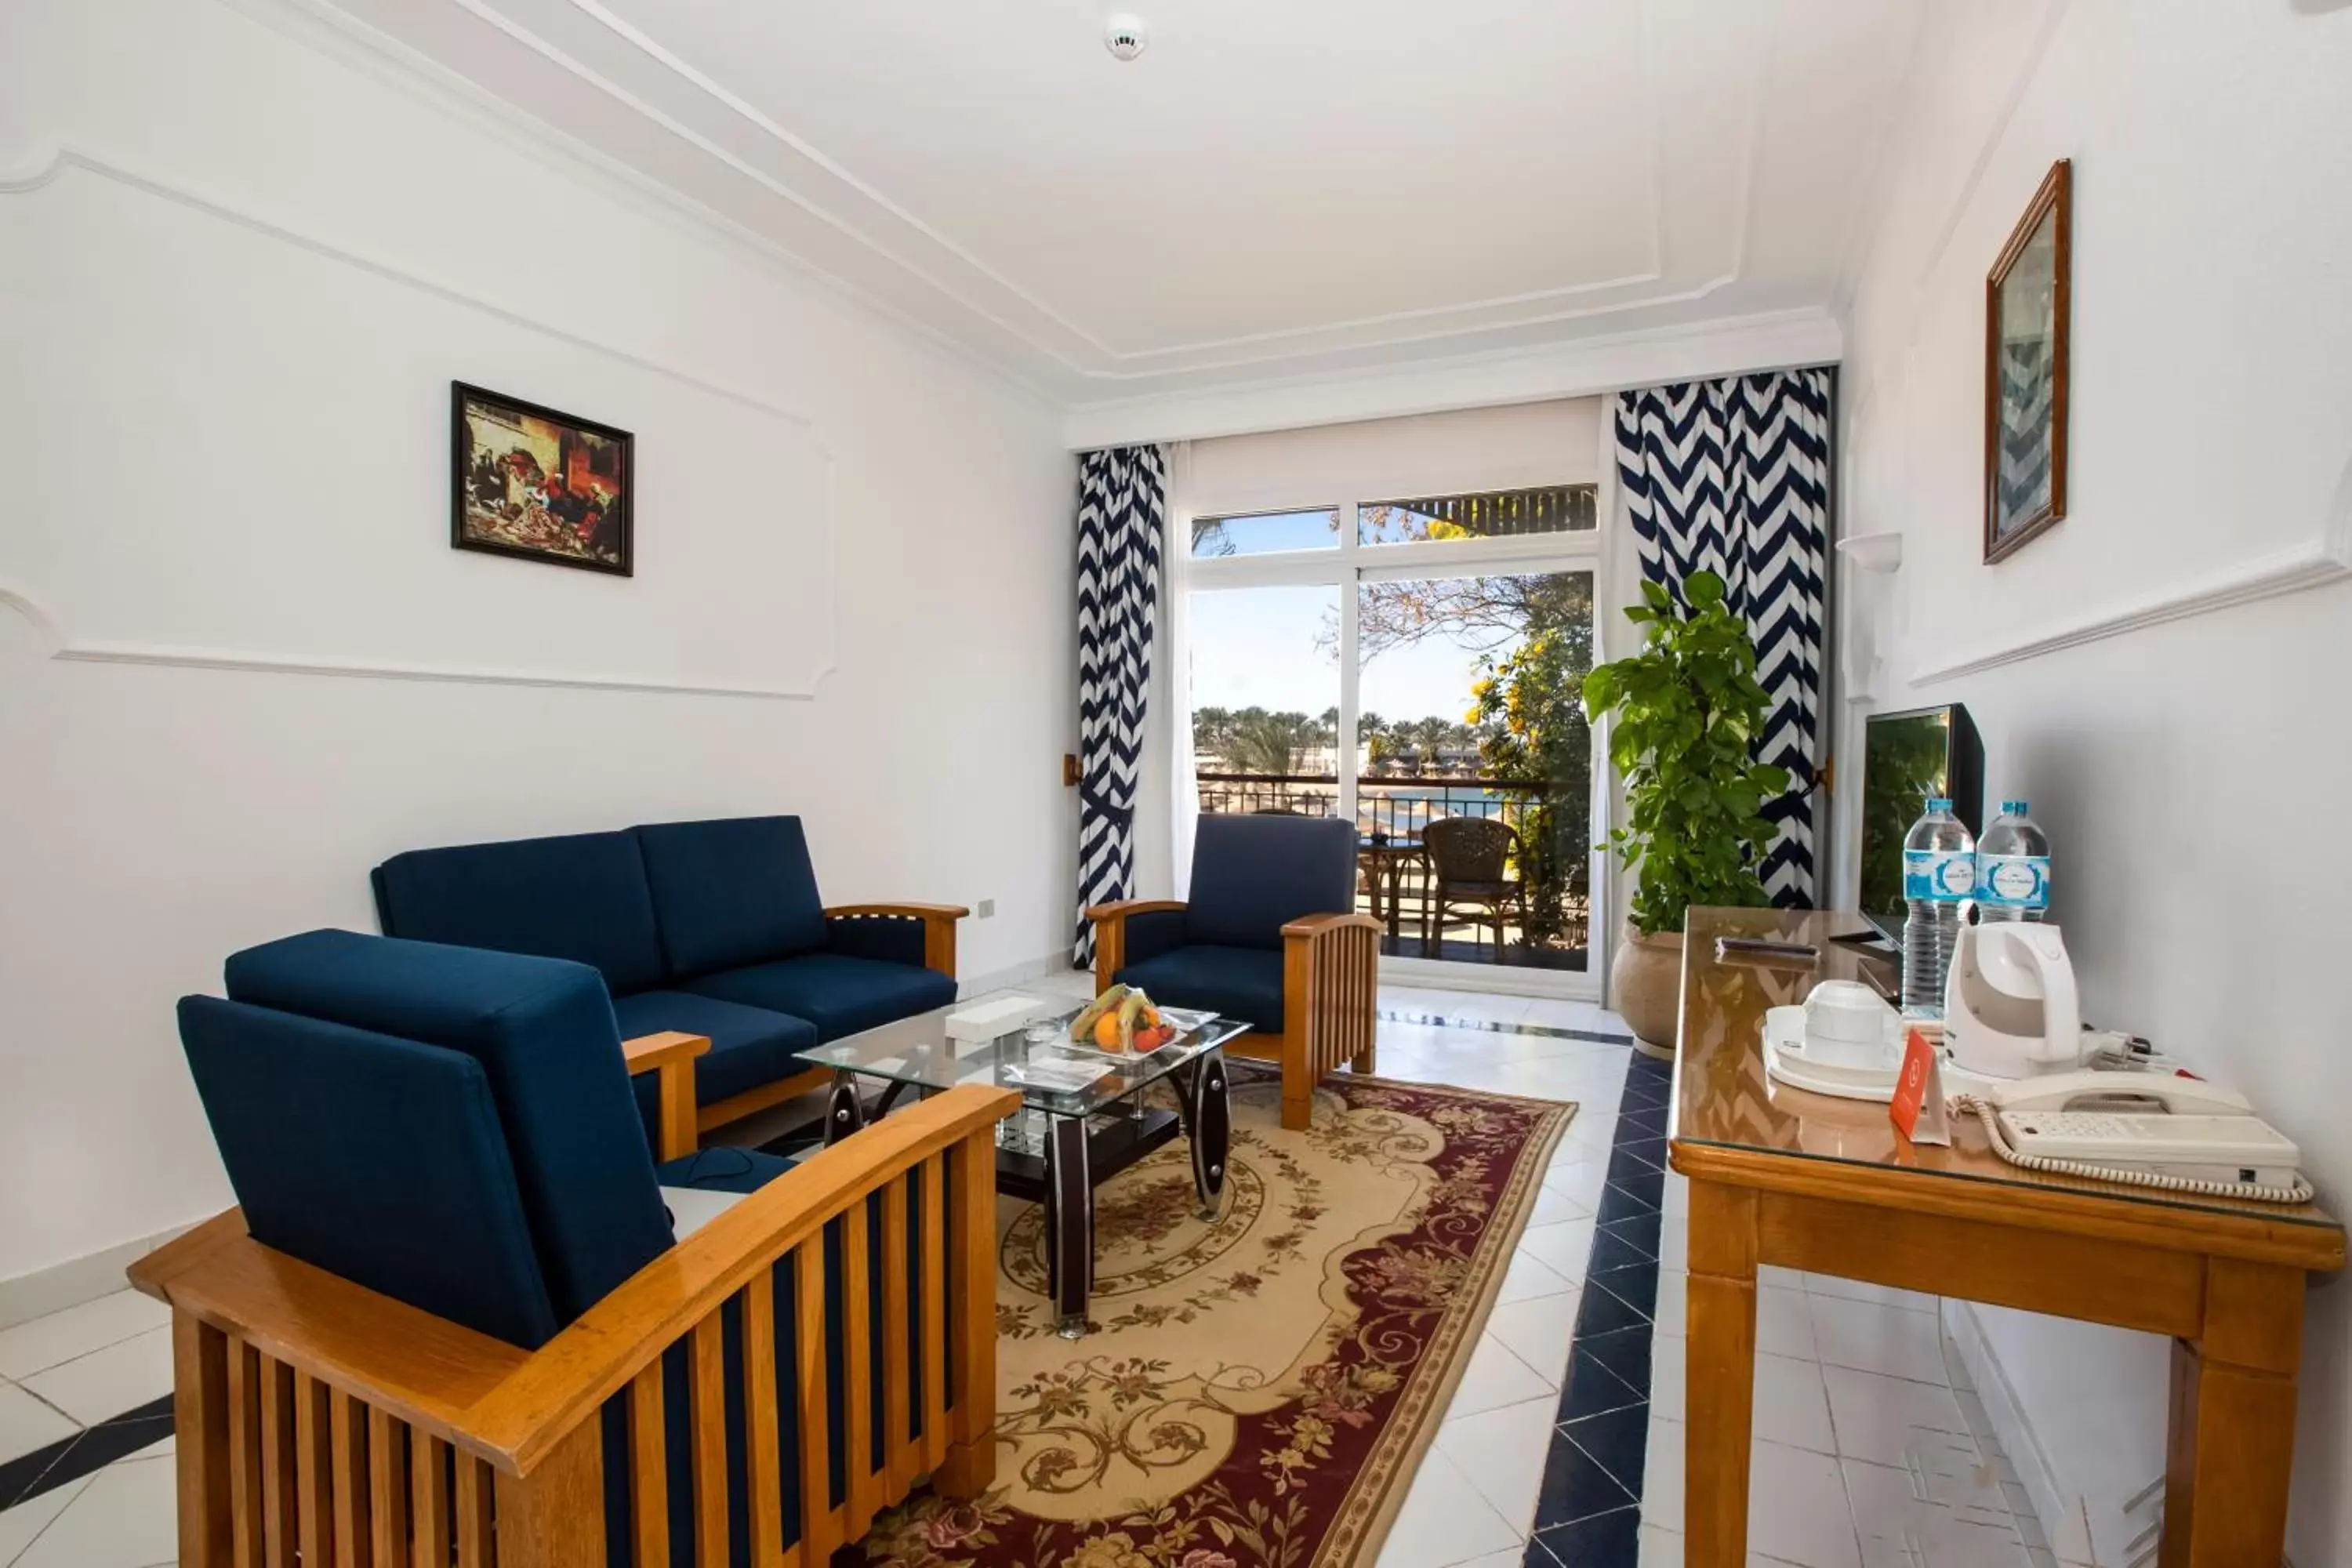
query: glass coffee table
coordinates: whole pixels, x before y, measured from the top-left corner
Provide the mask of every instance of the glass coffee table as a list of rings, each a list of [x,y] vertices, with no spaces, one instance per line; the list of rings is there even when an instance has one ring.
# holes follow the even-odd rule
[[[1067,1026],[1082,1008],[1074,1006],[984,1041],[950,1040],[943,1028],[949,1007],[894,1022],[805,1053],[805,1060],[834,1069],[824,1142],[835,1143],[884,1113],[908,1087],[924,1095],[967,1084],[989,1084],[1020,1091],[1024,1106],[998,1129],[997,1192],[1038,1203],[1045,1208],[1049,1290],[1062,1337],[1083,1336],[1094,1268],[1093,1189],[1182,1133],[1188,1141],[1194,1187],[1204,1215],[1214,1217],[1223,1199],[1230,1131],[1226,1068],[1221,1047],[1249,1026],[1212,1014],[1172,1008],[1160,1011],[1180,1031],[1172,1041],[1147,1054],[1106,1053],[1070,1041]],[[1141,1091],[1164,1079],[1171,1079],[1178,1110],[1144,1105]],[[857,1090],[860,1079],[887,1085],[877,1109],[869,1114]]]

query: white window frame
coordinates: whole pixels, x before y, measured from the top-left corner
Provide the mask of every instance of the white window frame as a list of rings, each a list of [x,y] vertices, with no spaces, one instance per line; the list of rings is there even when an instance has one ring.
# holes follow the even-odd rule
[[[1360,506],[1388,503],[1311,498],[1291,504],[1253,505],[1246,512],[1203,512],[1198,521],[1336,510],[1339,519],[1337,548],[1192,557],[1190,530],[1179,542],[1188,555],[1186,590],[1196,593],[1271,586],[1328,585],[1338,590],[1340,626],[1339,759],[1354,758],[1359,718],[1358,585],[1364,582],[1581,571],[1592,574],[1596,659],[1604,645],[1604,624],[1612,613],[1613,529],[1609,526],[1610,488],[1598,486],[1596,527],[1589,530],[1459,540],[1365,544],[1358,541]],[[1381,961],[1383,981],[1457,990],[1490,991],[1579,1000],[1599,1000],[1609,957],[1609,915],[1616,904],[1610,857],[1591,849],[1588,879],[1591,917],[1584,972],[1384,955]],[[1611,789],[1601,730],[1595,726],[1591,820],[1596,843],[1608,833]],[[1358,808],[1357,768],[1338,765],[1339,816],[1352,823]],[[1548,479],[1514,479],[1507,489],[1593,484],[1590,476]],[[1459,494],[1480,493],[1477,485],[1454,487]]]

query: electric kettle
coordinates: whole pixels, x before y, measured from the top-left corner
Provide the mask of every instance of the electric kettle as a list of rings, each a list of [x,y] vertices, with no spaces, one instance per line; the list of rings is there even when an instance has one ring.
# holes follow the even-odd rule
[[[1983,1077],[2014,1079],[2074,1069],[2086,1058],[2074,976],[2059,928],[2046,923],[2015,922],[1961,926],[1947,980],[1945,1000],[1945,1044],[1957,1068]]]

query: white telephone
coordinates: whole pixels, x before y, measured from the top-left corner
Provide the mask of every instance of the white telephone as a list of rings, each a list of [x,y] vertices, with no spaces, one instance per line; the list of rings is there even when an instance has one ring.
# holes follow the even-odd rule
[[[2081,1071],[2020,1079],[1958,1100],[1958,1109],[1978,1114],[1997,1155],[2021,1167],[2188,1193],[2288,1203],[2309,1202],[2314,1189],[2297,1173],[2298,1151],[2294,1143],[2254,1116],[2243,1097],[2201,1080],[2161,1072]]]

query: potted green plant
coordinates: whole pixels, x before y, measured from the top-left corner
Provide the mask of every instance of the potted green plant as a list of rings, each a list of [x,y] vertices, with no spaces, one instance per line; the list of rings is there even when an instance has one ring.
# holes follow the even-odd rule
[[[1691,905],[1761,906],[1768,901],[1758,872],[1762,850],[1777,831],[1760,810],[1789,785],[1787,770],[1756,763],[1750,750],[1771,703],[1756,679],[1756,652],[1745,624],[1726,605],[1721,577],[1702,570],[1684,580],[1684,606],[1654,582],[1643,584],[1643,603],[1624,612],[1645,630],[1640,652],[1593,668],[1582,685],[1587,715],[1615,714],[1609,755],[1625,787],[1628,822],[1611,834],[1607,845],[1636,879],[1628,929],[1612,964],[1612,1000],[1639,1040],[1659,1050],[1674,1047],[1684,919]]]

